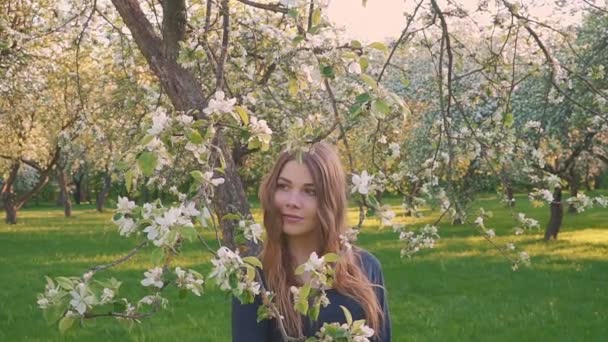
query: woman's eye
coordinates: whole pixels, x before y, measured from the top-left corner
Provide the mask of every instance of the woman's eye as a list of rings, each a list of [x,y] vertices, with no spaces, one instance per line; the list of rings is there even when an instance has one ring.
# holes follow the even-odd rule
[[[315,190],[313,189],[307,189],[306,188],[305,193],[311,196],[315,196],[316,194]]]
[[[287,189],[287,185],[283,184],[277,184],[277,189],[282,190],[283,190]]]

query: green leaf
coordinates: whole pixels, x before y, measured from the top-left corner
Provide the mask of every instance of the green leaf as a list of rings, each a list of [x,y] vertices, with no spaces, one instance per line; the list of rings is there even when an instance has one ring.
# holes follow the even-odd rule
[[[310,293],[311,287],[310,283],[306,283],[299,289],[300,300],[308,300],[308,297]]]
[[[180,230],[180,234],[186,239],[191,242],[197,239],[198,234],[197,230],[193,227],[182,227]]]
[[[125,173],[125,185],[128,193],[129,193],[133,190],[135,181],[136,181],[136,176],[132,170],[130,170]]]
[[[151,254],[151,262],[156,266],[160,265],[163,261],[165,256],[164,250],[160,248],[155,248]]]
[[[288,10],[288,16],[293,17],[291,18],[297,19],[299,15],[298,10],[294,8],[292,8]]]
[[[247,113],[246,109],[241,106],[238,106],[234,107],[235,112],[237,113],[241,121],[244,125],[248,125],[249,121],[248,113]]]
[[[363,57],[362,57],[360,58],[359,59],[359,63],[363,72],[365,72],[369,65],[369,62],[367,58]]]
[[[297,45],[304,40],[304,36],[301,35],[297,35],[292,41],[294,45]]]
[[[317,302],[310,308],[309,313],[309,317],[314,321],[316,321],[318,318],[320,311],[320,302]]]
[[[334,253],[328,253],[323,256],[323,257],[326,262],[337,262],[340,258],[340,256]]]
[[[154,139],[154,136],[152,135],[147,135],[143,137],[140,142],[140,145],[143,146],[147,145],[148,143]]]
[[[327,78],[333,79],[335,77],[335,73],[333,67],[328,65],[324,65],[326,66],[322,66],[321,71],[322,75]]]
[[[375,42],[371,44],[370,43],[369,47],[372,48],[385,52],[389,51],[388,50],[388,47],[383,43],[379,42]]]
[[[372,107],[373,112],[376,113],[379,118],[384,118],[390,111],[391,110],[389,106],[385,101],[381,99],[378,99],[373,102]]]
[[[350,44],[352,48],[358,49],[362,47],[362,44],[357,40],[352,40]]]
[[[317,25],[321,22],[321,10],[318,8],[317,8],[313,11],[312,20],[312,24],[316,26]]]
[[[254,268],[250,266],[249,266],[247,267],[246,268],[246,277],[248,281],[252,282],[255,278],[256,273]]]
[[[305,269],[305,265],[303,264],[299,266],[298,266],[295,271],[296,276],[297,275],[300,275],[304,273]]]
[[[66,297],[60,302],[56,305],[51,306],[47,309],[43,311],[43,316],[47,323],[52,324],[56,324],[59,319],[64,316],[69,304],[70,297]]]
[[[370,76],[366,74],[361,74],[360,76],[361,80],[373,89],[374,91],[377,90],[377,85],[378,87],[376,80],[374,79]]]
[[[66,316],[62,318],[59,323],[59,330],[61,334],[65,333],[69,328],[73,326],[74,322],[76,321],[76,317],[71,317]]]
[[[296,311],[303,315],[306,315],[309,307],[308,301],[304,301],[300,300],[295,306]]]
[[[514,117],[512,113],[506,113],[504,116],[504,125],[507,129],[508,128],[512,127],[514,121]]]
[[[360,104],[366,103],[367,102],[371,100],[371,97],[369,93],[366,92],[361,94],[356,97],[356,102]]]
[[[343,311],[347,321],[347,323],[350,327],[351,326],[353,321],[352,316],[349,310],[344,306],[340,305],[340,306]]]
[[[198,170],[194,170],[196,171],[191,171],[190,174],[196,182],[200,184],[204,182],[205,180],[205,178],[202,172]]]
[[[299,88],[298,87],[297,79],[294,78],[290,78],[288,82],[288,91],[291,96],[295,97],[298,93]]]
[[[121,213],[117,213],[113,216],[112,220],[115,221],[117,221],[121,219],[123,216],[123,214]]]
[[[139,157],[138,158],[138,164],[140,169],[145,176],[152,176],[153,173],[157,164],[158,159],[155,153],[148,151],[144,151],[146,152],[141,153]]]
[[[226,220],[240,220],[241,218],[241,216],[239,214],[235,213],[228,213],[223,216],[221,220],[223,221]]]
[[[69,291],[72,290],[73,290],[73,281],[66,277],[57,277],[56,280],[57,284],[62,288]]]
[[[263,266],[261,262],[257,257],[250,256],[242,258],[243,261],[253,266],[263,269]]]
[[[203,143],[203,138],[199,132],[200,131],[198,131],[194,129],[187,129],[185,133],[186,137],[191,144],[199,145]]]

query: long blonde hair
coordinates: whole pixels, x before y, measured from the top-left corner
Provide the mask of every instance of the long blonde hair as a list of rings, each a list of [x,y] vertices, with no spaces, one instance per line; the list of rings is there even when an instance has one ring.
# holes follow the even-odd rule
[[[291,299],[290,286],[299,284],[293,271],[299,265],[293,265],[282,228],[282,218],[274,203],[274,197],[277,187],[277,180],[286,163],[297,159],[293,153],[283,152],[279,156],[274,166],[260,186],[259,195],[263,211],[263,220],[267,235],[261,257],[264,269],[266,284],[268,288],[276,293],[276,304],[281,314],[285,317],[284,324],[288,334],[292,336],[302,336],[302,322],[300,316],[295,310]],[[333,146],[327,143],[321,142],[313,145],[309,151],[302,154],[301,159],[312,174],[318,202],[318,218],[322,244],[318,250],[323,254],[331,252],[336,253],[340,251],[340,236],[346,229],[347,192],[345,174],[339,157]],[[359,256],[349,249],[340,259],[336,265],[334,287],[339,292],[358,301],[364,310],[367,325],[379,333],[383,318],[383,313],[371,283],[359,265]]]

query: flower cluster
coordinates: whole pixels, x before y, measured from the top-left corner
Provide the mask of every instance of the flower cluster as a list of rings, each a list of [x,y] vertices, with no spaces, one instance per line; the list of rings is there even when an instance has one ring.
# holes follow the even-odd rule
[[[549,203],[552,203],[554,199],[553,195],[551,191],[547,189],[534,189],[534,191],[530,193],[529,193],[528,197],[533,203],[533,204],[541,206],[544,203],[541,201],[545,201]]]
[[[570,205],[574,207],[578,214],[579,213],[586,211],[585,210],[593,207],[594,200],[588,196],[581,192],[577,193],[576,197],[571,197],[566,200],[566,202]]]
[[[256,272],[255,267],[261,268],[261,264],[257,258],[252,257],[240,258],[238,251],[235,252],[224,246],[217,251],[216,258],[212,260],[213,268],[209,277],[214,278],[222,290],[226,291],[230,291],[244,303],[249,303],[253,302],[254,296],[260,294],[260,284],[254,280]]]
[[[491,218],[493,215],[493,213],[489,211],[486,211],[482,208],[480,208],[480,215],[474,220],[474,224],[485,234],[487,238],[494,238],[496,235],[494,229],[490,229],[486,228],[484,220],[486,218]]]
[[[437,239],[439,239],[438,231],[436,226],[427,224],[422,228],[417,235],[414,231],[407,230],[404,225],[395,225],[393,228],[395,232],[399,232],[399,240],[404,242],[405,244],[401,251],[401,257],[407,256],[411,258],[411,256],[422,249],[433,248]]]
[[[142,285],[147,287],[150,286],[154,286],[158,288],[163,288],[164,284],[162,277],[163,273],[163,269],[159,267],[157,267],[150,269],[144,273],[145,278],[141,281]]]
[[[186,236],[191,237],[197,233],[192,222],[202,214],[195,206],[194,202],[182,203],[177,207],[164,208],[159,201],[144,204],[143,207],[137,207],[134,203],[126,198],[119,197],[117,213],[112,220],[119,228],[120,235],[127,236],[133,233],[145,233],[148,239],[153,242],[155,246],[171,246],[177,241],[180,236]]]
[[[531,218],[527,218],[524,213],[518,213],[517,217],[516,218],[519,224],[518,226],[514,228],[515,235],[519,235],[523,234],[524,230],[536,229],[540,229],[539,222],[536,220]]]
[[[342,234],[340,234],[340,243],[347,249],[351,249],[352,247],[352,242],[356,241],[359,233],[359,231],[351,228],[349,228]]]
[[[332,253],[328,253],[320,257],[314,251],[305,263],[298,266],[295,271],[296,275],[302,276],[308,279],[304,285],[300,288],[294,287],[290,289],[293,296],[294,307],[296,311],[303,315],[308,315],[311,319],[316,320],[320,311],[320,307],[329,305],[329,300],[327,297],[325,290],[332,287],[335,275],[335,271],[331,264],[339,261],[339,255]]]
[[[176,283],[177,287],[192,291],[196,296],[201,296],[203,289],[203,285],[204,281],[203,276],[199,273],[190,269],[191,270],[184,270],[179,267],[175,267],[175,272],[177,276]]]
[[[358,193],[363,195],[367,195],[370,190],[374,176],[370,176],[367,171],[363,170],[361,174],[353,174],[352,179],[353,189],[352,187],[351,193]]]
[[[252,241],[257,244],[258,242],[262,240],[263,229],[261,225],[252,221],[248,220],[240,220],[239,223],[239,227],[243,232],[244,236],[247,240]]]
[[[353,321],[351,313],[344,306],[340,306],[345,314],[347,322],[342,324],[336,323],[330,323],[332,324],[325,323],[321,329],[311,341],[321,342],[340,341],[367,342],[375,335],[375,331],[365,324],[365,320],[359,320]]]
[[[391,210],[389,206],[383,206],[379,208],[379,212],[378,213],[381,220],[381,227],[384,226],[391,226],[396,216],[395,212]]]
[[[236,102],[236,98],[229,99],[225,99],[225,95],[223,91],[219,90],[214,94],[214,98],[210,99],[208,106],[204,110],[204,114],[225,113],[229,113],[233,111]]]

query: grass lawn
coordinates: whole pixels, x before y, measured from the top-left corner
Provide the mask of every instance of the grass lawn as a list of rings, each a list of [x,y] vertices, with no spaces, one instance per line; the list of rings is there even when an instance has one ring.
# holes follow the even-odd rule
[[[389,229],[379,230],[377,218],[367,219],[358,243],[376,255],[383,264],[393,325],[394,341],[605,341],[608,337],[608,210],[595,209],[576,215],[566,214],[558,242],[543,243],[541,230],[514,237],[511,230],[516,224],[493,196],[479,199],[477,204],[494,212],[494,218],[485,221],[487,226],[496,230],[498,246],[513,242],[532,256],[532,266],[513,273],[508,262],[469,226],[440,225],[441,239],[434,249],[422,251],[411,259],[399,259],[400,244],[396,234]],[[137,244],[135,240],[120,237],[110,219],[112,212],[98,213],[91,207],[84,206],[75,208],[73,218],[63,218],[61,208],[47,207],[27,209],[19,213],[19,223],[13,227],[0,222],[0,341],[168,341],[230,341],[230,298],[209,285],[203,297],[190,296],[180,300],[173,288],[164,293],[172,302],[170,308],[130,328],[109,318],[87,321],[88,328],[71,329],[66,335],[60,335],[56,325],[48,326],[36,304],[36,294],[42,291],[45,283],[44,276],[79,276],[91,266],[110,262],[120,257]],[[151,266],[150,248],[125,264],[97,275],[99,279],[112,276],[124,281],[119,295],[138,299],[147,291],[139,285],[145,270]],[[208,255],[197,245],[189,244],[175,265],[199,270],[206,275],[209,270]],[[531,208],[524,197],[518,197],[516,211],[540,220],[542,229],[548,221],[549,207]],[[438,213],[430,213],[419,219],[399,218],[403,223],[419,225],[433,222]],[[358,214],[354,207],[348,215],[353,224]]]

